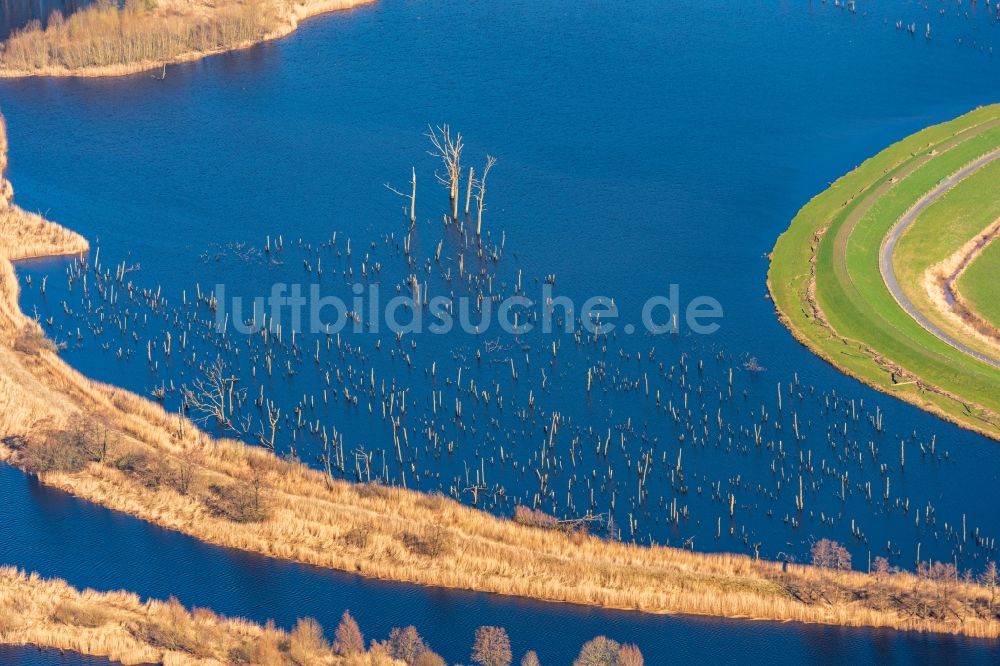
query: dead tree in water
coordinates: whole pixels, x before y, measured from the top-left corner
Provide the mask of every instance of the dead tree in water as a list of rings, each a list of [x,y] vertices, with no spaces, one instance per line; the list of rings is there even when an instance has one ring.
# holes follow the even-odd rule
[[[328,488],[331,488],[333,484],[333,461],[331,457],[329,438],[324,427],[323,434],[323,452],[321,456],[321,461],[323,465],[325,474],[324,478]]]
[[[192,384],[192,388],[182,387],[182,392],[186,405],[200,415],[194,421],[203,424],[214,419],[218,425],[236,431],[237,429],[232,420],[234,408],[234,400],[235,384],[239,379],[234,376],[227,376],[226,367],[220,357],[205,370],[205,377],[196,379]]]
[[[385,183],[384,187],[395,194],[409,200],[409,214],[411,229],[415,224],[416,219],[415,210],[416,188],[416,177],[415,168],[412,168],[411,187],[411,194],[408,195],[392,187],[389,183]]]
[[[497,161],[495,157],[487,155],[485,168],[482,175],[476,182],[476,193],[475,197],[477,202],[477,222],[476,233],[477,237],[481,236],[482,217],[485,206],[484,202],[486,189],[486,181],[490,171]]]
[[[467,184],[467,189],[465,207],[465,213],[467,219],[470,212],[470,207],[475,176],[474,167],[470,166]]]
[[[415,224],[416,217],[415,216],[416,181],[415,167],[412,167],[412,181],[411,179],[412,189],[410,199],[410,218],[411,226]]]
[[[275,444],[277,428],[279,424],[281,410],[274,405],[273,401],[268,400],[266,406],[269,429],[269,435],[265,435],[263,427],[263,422],[258,438],[262,446],[270,450],[272,453],[275,452]]]
[[[438,180],[449,189],[449,193],[452,206],[452,219],[457,219],[459,186],[461,174],[461,154],[464,147],[461,132],[452,138],[449,125],[445,124],[436,128],[429,127],[428,137],[434,148],[429,154],[442,160],[446,172],[445,176],[437,175]]]

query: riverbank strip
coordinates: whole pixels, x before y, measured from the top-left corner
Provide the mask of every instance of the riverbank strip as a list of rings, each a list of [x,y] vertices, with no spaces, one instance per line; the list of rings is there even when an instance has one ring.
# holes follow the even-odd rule
[[[48,27],[33,25],[15,33],[0,45],[0,78],[47,77],[114,77],[159,70],[157,75],[166,76],[166,65],[188,62],[223,53],[243,49],[286,36],[295,31],[303,20],[322,14],[350,9],[375,2],[371,0],[218,0],[158,0],[151,3],[98,3],[81,9],[67,17],[49,21]]]
[[[394,666],[403,664],[390,658],[382,647],[346,655],[337,655],[323,637],[322,629],[312,620],[303,620],[289,633],[270,625],[262,626],[246,620],[223,618],[206,609],[188,610],[175,600],[142,600],[135,594],[123,591],[103,592],[76,589],[61,580],[44,578],[10,567],[0,567],[0,643],[60,650],[101,657],[128,665],[157,663],[168,666],[254,664],[273,666],[304,664],[348,666]]]

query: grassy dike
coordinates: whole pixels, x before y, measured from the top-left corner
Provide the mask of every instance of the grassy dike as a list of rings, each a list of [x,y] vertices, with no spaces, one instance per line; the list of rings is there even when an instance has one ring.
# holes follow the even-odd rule
[[[64,18],[60,15],[44,29],[36,23],[16,33],[0,45],[0,78],[43,76],[101,77],[134,74],[229,51],[239,50],[288,35],[296,29],[301,21],[320,14],[357,7],[375,0],[129,0],[121,4],[116,0],[100,0]]]
[[[958,351],[925,330],[899,306],[884,284],[878,265],[882,241],[895,223],[920,197],[967,164],[1000,146],[1000,105],[980,108],[955,120],[923,130],[887,148],[841,178],[802,208],[776,243],[767,282],[782,321],[802,343],[835,366],[871,386],[993,438],[1000,438],[1000,375],[997,370]]]
[[[756,560],[742,555],[696,553],[680,549],[611,542],[584,534],[524,525],[465,506],[444,497],[379,485],[346,483],[260,448],[206,436],[189,421],[140,396],[86,378],[63,362],[35,322],[18,309],[18,286],[11,261],[36,256],[77,254],[88,246],[81,236],[9,204],[0,210],[0,459],[36,475],[42,482],[98,504],[220,546],[388,580],[654,613],[674,613],[950,633],[1000,638],[1000,623],[992,601],[995,589],[961,580],[955,572],[933,577],[883,571],[873,574]]]
[[[991,163],[966,178],[925,210],[899,240],[893,258],[894,268],[901,287],[915,307],[943,330],[981,353],[1000,359],[1000,339],[984,334],[971,322],[975,306],[971,303],[970,316],[962,318],[945,300],[945,281],[959,270],[977,252],[982,236],[992,236],[1000,218],[1000,199],[994,186],[1000,179],[1000,160]],[[982,292],[992,286],[995,300],[1000,300],[1000,290],[995,273],[991,285],[984,282]],[[979,288],[980,275],[974,274],[972,284]],[[951,291],[957,294],[954,284]]]

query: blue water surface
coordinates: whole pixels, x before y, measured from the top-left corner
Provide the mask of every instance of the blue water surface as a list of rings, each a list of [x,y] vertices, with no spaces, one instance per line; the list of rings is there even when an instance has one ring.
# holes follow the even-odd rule
[[[536,504],[557,515],[611,514],[623,539],[805,559],[811,542],[826,535],[846,543],[859,570],[877,554],[911,568],[917,552],[977,571],[995,554],[996,445],[845,377],[800,346],[778,322],[766,294],[767,253],[799,207],[840,175],[888,144],[922,128],[995,101],[997,20],[992,6],[859,1],[856,13],[827,3],[557,2],[456,3],[385,0],[372,6],[308,21],[293,36],[248,50],[123,79],[6,81],[0,84],[0,100],[9,125],[12,179],[19,203],[79,230],[101,249],[88,257],[89,282],[69,281],[64,260],[22,265],[23,309],[38,314],[73,365],[90,376],[148,395],[161,386],[168,409],[216,355],[241,376],[252,420],[258,394],[338,435],[348,464],[337,474],[355,479],[354,452],[372,452],[376,477],[472,501],[477,468],[491,496],[478,504],[506,516],[516,504]],[[773,659],[772,640],[788,641],[787,661],[995,659],[992,644],[874,632],[663,618],[545,605],[371,582],[214,549],[44,490],[8,469],[2,486],[18,523],[3,523],[4,560],[82,585],[124,588],[288,625],[299,615],[317,615],[328,627],[349,606],[369,633],[384,636],[393,625],[414,623],[449,660],[465,659],[474,626],[491,622],[508,626],[519,650],[534,646],[554,663],[566,663],[582,642],[598,632],[639,643],[652,663]],[[624,322],[638,323],[643,302],[677,284],[683,301],[709,295],[725,309],[718,333],[651,336],[623,332],[580,341],[566,335],[347,335],[337,346],[315,332],[273,347],[279,372],[266,378],[259,341],[192,333],[189,350],[178,352],[178,321],[212,322],[194,295],[224,285],[229,295],[262,296],[277,282],[312,284],[348,298],[353,283],[378,284],[391,297],[412,273],[438,294],[477,293],[489,275],[494,293],[538,295],[547,275],[576,303],[598,294],[613,298]],[[448,203],[427,150],[426,125],[446,122],[465,132],[468,159],[479,169],[487,152],[500,158],[489,182],[485,246],[504,249],[498,262],[479,258],[455,225],[441,225]],[[278,446],[315,465],[321,438],[286,420]],[[406,257],[404,201],[383,185],[406,189],[412,166],[419,172],[418,219]],[[381,406],[406,394],[408,449],[398,456]],[[148,292],[129,298],[96,290],[94,261]],[[478,283],[456,280],[461,252]],[[805,479],[806,511],[794,510],[799,478]],[[653,470],[640,494],[638,467],[649,460]],[[559,424],[554,450],[545,450],[553,415]],[[895,28],[896,20],[921,25],[915,36]],[[111,322],[131,316],[127,334]],[[280,236],[285,249],[263,253]],[[254,442],[256,422],[241,435]],[[550,470],[544,483],[529,470]],[[158,292],[167,306],[148,306]],[[169,330],[174,353],[162,351]],[[589,368],[597,388],[585,390]]]

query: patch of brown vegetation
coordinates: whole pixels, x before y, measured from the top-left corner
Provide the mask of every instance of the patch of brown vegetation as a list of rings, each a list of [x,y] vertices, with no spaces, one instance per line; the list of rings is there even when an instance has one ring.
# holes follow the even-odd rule
[[[289,34],[307,17],[366,4],[372,0],[130,0],[121,5],[115,0],[100,0],[66,18],[56,14],[44,29],[36,22],[17,32],[0,46],[0,77],[47,76],[117,76],[154,69],[167,64],[193,60],[217,53],[241,49]]]
[[[926,270],[923,275],[922,284],[925,292],[934,309],[965,334],[977,340],[990,350],[993,357],[1000,358],[1000,329],[980,316],[965,300],[957,287],[958,281],[965,270],[982,252],[989,243],[996,241],[1000,234],[1000,220],[996,220],[974,238],[969,241],[944,260]],[[951,297],[951,304],[947,296]]]
[[[380,651],[368,653],[357,649],[349,655],[336,655],[323,638],[323,629],[313,620],[305,619],[289,634],[270,625],[263,626],[241,619],[227,619],[205,609],[186,610],[176,599],[142,601],[137,595],[125,592],[80,591],[59,580],[49,580],[8,567],[0,567],[0,644],[32,645],[104,657],[126,664],[157,663],[177,665],[267,664],[271,666],[320,665],[369,666],[389,666],[397,663]]]

